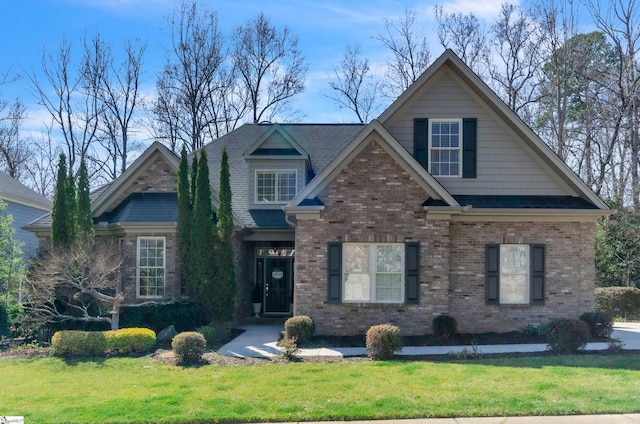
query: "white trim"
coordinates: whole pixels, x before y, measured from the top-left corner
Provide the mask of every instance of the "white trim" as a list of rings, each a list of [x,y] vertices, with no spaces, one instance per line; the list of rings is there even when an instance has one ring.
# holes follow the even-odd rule
[[[245,159],[267,158],[270,159],[278,158],[291,159],[309,159],[309,155],[304,148],[291,137],[278,123],[274,124],[264,133],[242,154]],[[279,133],[291,146],[294,149],[298,151],[299,156],[272,156],[254,155],[254,151],[258,149],[267,139],[272,136],[275,132]]]
[[[291,199],[285,200],[277,200],[279,196],[279,185],[278,183],[280,174],[293,172],[295,175],[295,192],[291,198],[295,198],[298,192],[298,168],[261,168],[254,170],[254,205],[285,205],[291,201]],[[260,201],[258,198],[258,173],[274,173],[275,175],[274,191],[276,200],[272,201]]]
[[[166,268],[166,236],[138,236],[136,239],[136,298],[141,299],[160,299],[165,297],[166,291],[166,281],[167,275]],[[149,268],[158,269],[162,268],[164,272],[163,279],[162,295],[156,296],[142,296],[140,293],[140,268],[141,270],[140,261],[140,244],[142,240],[162,240],[163,244],[162,249],[162,267],[144,267]]]

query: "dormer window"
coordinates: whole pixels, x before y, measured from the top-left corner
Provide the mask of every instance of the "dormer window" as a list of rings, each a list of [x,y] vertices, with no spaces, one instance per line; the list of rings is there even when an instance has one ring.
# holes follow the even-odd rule
[[[297,170],[255,170],[255,204],[281,203],[287,203],[294,198],[297,192]]]

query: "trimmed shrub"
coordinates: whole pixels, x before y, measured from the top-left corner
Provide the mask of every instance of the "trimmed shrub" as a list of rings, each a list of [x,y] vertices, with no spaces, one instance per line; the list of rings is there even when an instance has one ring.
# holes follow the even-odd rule
[[[156,342],[156,335],[154,331],[146,328],[123,328],[125,329],[114,330],[105,332],[106,348],[108,354],[124,354],[145,352],[153,348]]]
[[[175,336],[172,341],[172,349],[179,362],[185,364],[191,364],[198,363],[201,359],[206,347],[206,341],[203,335],[197,332],[182,332]]]
[[[438,338],[443,339],[448,339],[457,333],[457,322],[455,318],[448,315],[440,315],[435,317],[432,321],[433,334]]]
[[[291,338],[286,338],[279,341],[278,346],[282,348],[282,355],[285,359],[290,361],[294,359],[295,355],[298,349],[295,336]]]
[[[120,327],[143,328],[149,328],[158,333],[172,324],[178,332],[189,331],[201,326],[206,325],[210,322],[208,315],[201,306],[191,303],[173,303],[134,307],[123,307],[120,318]]]
[[[595,289],[595,311],[604,312],[615,318],[634,318],[640,315],[640,289],[631,287],[601,287]]]
[[[608,338],[613,330],[613,320],[609,314],[602,312],[587,312],[581,315],[579,319],[585,322],[589,325],[591,337],[596,338],[602,338],[600,337]]]
[[[402,350],[402,341],[400,329],[396,326],[388,324],[382,324],[370,327],[366,333],[366,347],[371,358],[381,360],[387,360],[393,358],[395,352]]]
[[[92,332],[73,330],[63,330],[55,333],[52,338],[51,342],[54,356],[61,356],[74,357],[81,356],[106,356],[107,345],[104,332]]]
[[[561,353],[572,353],[584,348],[590,337],[590,329],[588,324],[581,320],[575,320],[562,318],[553,320],[547,325],[546,340],[551,350]]]
[[[208,326],[203,326],[196,329],[196,333],[197,332],[203,335],[205,339],[207,344],[212,344],[215,340],[217,335],[217,331],[215,327],[212,325],[206,325]]]
[[[298,342],[302,343],[310,339],[314,331],[314,323],[312,319],[307,316],[302,315],[296,316],[290,318],[285,321],[284,326],[285,333],[283,338],[288,339],[295,338]]]

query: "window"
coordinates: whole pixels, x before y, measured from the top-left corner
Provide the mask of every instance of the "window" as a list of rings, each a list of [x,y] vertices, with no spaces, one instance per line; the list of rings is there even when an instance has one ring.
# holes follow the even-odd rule
[[[492,304],[539,304],[544,303],[545,253],[545,245],[511,244],[503,244],[499,245],[486,245],[486,302]]]
[[[429,139],[430,152],[429,159],[429,172],[435,176],[461,176],[462,164],[461,165],[462,149],[462,120],[458,119],[452,120],[436,120],[434,119],[429,121],[430,126]]]
[[[344,302],[377,302],[394,303],[403,301],[404,271],[404,244],[373,244],[343,243],[344,271],[343,280],[344,284],[343,297]]]
[[[149,298],[156,298],[164,296],[165,280],[165,237],[139,237],[137,245],[137,269],[138,297]]]
[[[255,187],[255,203],[287,203],[297,194],[297,170],[280,171],[256,170]]]

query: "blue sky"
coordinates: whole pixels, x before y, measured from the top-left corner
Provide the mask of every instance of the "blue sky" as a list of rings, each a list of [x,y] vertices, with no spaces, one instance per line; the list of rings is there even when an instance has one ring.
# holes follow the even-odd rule
[[[491,19],[497,15],[500,7],[500,0],[449,0],[445,1],[355,0],[270,0],[254,1],[220,0],[204,2],[218,13],[222,29],[226,34],[235,26],[263,11],[278,28],[287,25],[299,38],[300,48],[309,64],[306,92],[297,97],[294,107],[302,111],[302,122],[353,122],[354,116],[347,111],[340,112],[326,96],[328,89],[327,81],[334,66],[340,59],[345,43],[359,43],[365,56],[369,57],[373,64],[382,63],[387,53],[379,42],[371,38],[384,31],[384,19],[396,19],[403,15],[406,5],[417,10],[417,22],[431,39],[432,59],[442,52],[435,36],[434,5],[442,5],[450,12],[473,12],[481,17]],[[0,71],[18,73],[25,69],[39,71],[43,50],[53,52],[65,36],[72,41],[74,49],[79,53],[82,38],[98,32],[116,48],[124,38],[139,38],[147,42],[147,49],[144,59],[143,91],[149,96],[153,95],[155,78],[166,58],[164,47],[169,39],[167,16],[179,5],[179,1],[163,0],[28,0],[23,1],[3,0],[2,5],[3,14],[0,49]],[[45,112],[36,105],[26,77],[0,87],[4,99],[11,100],[17,96],[29,107],[28,127],[33,131],[41,131],[43,120],[48,119]]]

